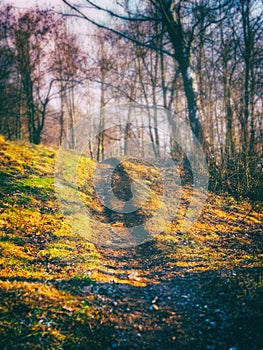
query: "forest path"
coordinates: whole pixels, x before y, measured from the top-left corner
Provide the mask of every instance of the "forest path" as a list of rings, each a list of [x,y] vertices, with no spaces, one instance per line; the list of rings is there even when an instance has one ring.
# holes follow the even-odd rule
[[[262,206],[252,204],[247,201],[238,202],[229,196],[221,196],[209,193],[202,215],[187,235],[180,232],[180,220],[172,221],[165,232],[158,228],[158,234],[145,242],[126,247],[94,245],[86,236],[77,235],[61,212],[54,186],[54,166],[56,154],[54,150],[41,146],[37,147],[8,142],[0,138],[1,157],[0,168],[0,326],[0,349],[108,350],[113,349],[183,349],[215,349],[261,350],[263,346],[262,333],[263,316],[262,273]],[[71,155],[66,165],[80,164],[80,175],[79,184],[86,206],[98,216],[93,228],[98,237],[106,234],[97,223],[101,220],[126,229],[144,219],[159,205],[158,196],[162,189],[154,169],[144,164],[127,164],[132,172],[139,170],[146,180],[153,180],[148,187],[152,191],[150,200],[140,213],[136,213],[129,222],[121,212],[109,215],[99,204],[93,191],[92,172],[95,164],[89,159]],[[112,179],[118,196],[124,201],[129,199],[129,178],[121,184],[123,179],[117,171]],[[188,205],[186,196],[182,203]],[[69,191],[69,203],[73,200]],[[184,206],[179,214],[184,215]]]
[[[217,247],[213,245],[206,247],[189,236],[178,233],[175,240],[168,239],[164,232],[156,238],[150,239],[144,243],[122,249],[107,247],[98,248],[101,258],[99,266],[92,272],[91,276],[96,279],[97,283],[88,288],[88,293],[94,293],[96,306],[103,304],[107,311],[110,322],[114,325],[114,330],[109,335],[111,342],[107,349],[187,349],[259,349],[262,344],[260,327],[262,315],[255,310],[255,306],[260,304],[260,293],[252,287],[259,282],[260,268],[256,267],[248,268],[224,268],[224,264],[217,253]],[[114,170],[111,166],[106,166],[104,170],[104,179],[112,173],[111,188],[117,198],[125,202],[132,197],[130,185],[131,181],[125,169],[121,166]],[[100,215],[100,220],[114,225],[118,224],[123,227],[130,227],[147,218],[135,213],[127,218],[127,214],[119,214],[106,210]],[[249,287],[250,293],[249,298],[244,289]]]
[[[124,349],[220,349],[259,349],[262,343],[261,334],[261,313],[254,308],[259,305],[262,294],[254,293],[252,285],[260,272],[258,268],[229,270],[225,269],[216,270],[212,269],[202,272],[191,272],[187,268],[177,267],[164,251],[160,250],[156,242],[152,241],[143,245],[127,250],[120,250],[100,249],[102,260],[96,272],[97,283],[93,286],[88,288],[88,293],[95,293],[94,301],[97,306],[104,305],[107,311],[110,322],[114,325],[114,329],[109,336],[111,340],[111,344],[107,349],[119,348]],[[251,296],[245,295],[244,290],[249,285]]]

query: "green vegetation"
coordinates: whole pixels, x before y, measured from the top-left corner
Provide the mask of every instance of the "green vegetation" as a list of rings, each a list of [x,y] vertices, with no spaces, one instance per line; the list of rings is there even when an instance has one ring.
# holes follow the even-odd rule
[[[141,301],[147,304],[148,292],[152,299],[159,298],[172,288],[172,279],[181,289],[165,299],[167,303],[175,295],[182,295],[190,291],[194,300],[200,299],[209,304],[206,300],[213,296],[213,304],[226,290],[234,299],[227,299],[224,304],[225,312],[223,330],[243,326],[242,319],[253,320],[260,324],[262,316],[260,312],[260,295],[262,288],[261,268],[262,264],[262,206],[245,201],[240,203],[228,196],[209,195],[202,215],[188,233],[180,233],[181,222],[185,211],[184,205],[180,207],[177,216],[153,241],[139,247],[116,250],[97,248],[82,236],[76,235],[60,211],[54,188],[54,174],[56,151],[47,147],[8,142],[0,137],[0,186],[1,195],[0,206],[0,349],[106,349],[114,345],[129,349],[134,345],[142,348],[151,341],[150,334],[157,336],[150,320],[154,320],[167,336],[167,344],[164,348],[169,349],[170,339],[175,338],[179,349],[189,349],[192,343],[185,343],[190,331],[184,323],[184,319],[192,325],[193,335],[198,324],[191,315],[192,305],[188,303],[179,323],[172,318],[172,312],[165,303],[155,306],[152,312],[149,306],[140,306]],[[83,156],[78,163],[78,186],[87,207],[100,213],[100,203],[96,201],[91,183],[94,163]],[[142,211],[145,216],[161,204],[158,198],[159,185],[158,176],[151,167],[126,163],[126,170],[131,174],[137,170],[148,181],[147,176],[156,180],[148,184],[151,194]],[[248,327],[246,345],[260,344],[257,330]],[[181,330],[175,337],[168,332],[176,323]],[[219,339],[221,330],[213,336],[204,335],[207,342]],[[144,312],[145,324],[137,323],[138,312]],[[229,334],[229,339],[238,339],[238,334],[235,328]],[[160,292],[162,282],[170,286]],[[166,324],[153,314],[159,312]],[[186,198],[192,193],[186,189],[183,194]],[[146,338],[135,336],[139,331]],[[228,338],[222,346],[230,345]],[[196,309],[202,319],[204,313]],[[195,292],[192,285],[200,286]],[[123,330],[128,340],[124,342]],[[96,230],[94,222],[90,230]],[[172,310],[178,304],[170,304]],[[123,222],[116,222],[120,227]],[[193,282],[195,277],[199,282]],[[181,277],[176,283],[177,276]]]
[[[74,234],[59,212],[54,191],[54,160],[56,155],[55,151],[46,147],[39,147],[24,145],[17,143],[7,143],[1,136],[0,141],[1,156],[0,169],[1,184],[0,221],[1,232],[0,241],[0,316],[0,349],[10,348],[15,349],[52,349],[76,345],[77,347],[92,348],[94,341],[86,338],[87,325],[93,323],[95,318],[97,323],[100,316],[90,301],[79,296],[74,296],[84,287],[96,282],[87,275],[99,262],[99,255],[94,246]]]

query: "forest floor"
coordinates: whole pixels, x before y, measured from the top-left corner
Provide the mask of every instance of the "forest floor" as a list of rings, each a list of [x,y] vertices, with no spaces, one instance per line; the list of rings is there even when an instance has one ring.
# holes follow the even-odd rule
[[[181,233],[178,227],[180,220],[174,221],[164,230],[145,243],[126,248],[104,247],[93,244],[83,236],[75,234],[60,209],[54,187],[54,170],[57,152],[50,148],[9,142],[0,137],[0,349],[136,349],[195,349],[258,350],[263,349],[262,236],[262,203],[238,202],[231,197],[209,194],[201,216],[188,233]],[[102,219],[104,214],[94,196],[91,183],[92,171],[87,171],[80,176],[79,187],[87,206]],[[86,160],[86,169],[94,167],[92,161]],[[141,170],[147,173],[152,170],[142,166]],[[119,220],[118,226],[125,224]]]

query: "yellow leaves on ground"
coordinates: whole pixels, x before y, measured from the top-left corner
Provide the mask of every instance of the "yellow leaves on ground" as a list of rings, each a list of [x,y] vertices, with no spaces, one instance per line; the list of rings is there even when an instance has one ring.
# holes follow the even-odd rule
[[[2,257],[10,257],[15,255],[17,259],[27,259],[32,260],[33,258],[30,254],[31,252],[29,247],[25,248],[14,243],[9,241],[0,241],[0,252]]]
[[[1,135],[0,137],[0,170],[3,169],[11,173],[20,173],[21,175],[33,172],[36,174],[45,175],[52,174],[54,171],[54,159],[56,152],[54,149],[47,147],[39,147],[25,143],[17,142],[13,142],[13,143],[5,141]]]
[[[0,136],[0,245],[0,340],[14,349],[18,341],[30,349],[51,349],[70,348],[74,343],[80,348],[89,348],[92,335],[89,325],[95,318],[95,324],[100,325],[101,319],[97,305],[88,302],[93,298],[89,288],[97,282],[109,284],[114,282],[126,287],[132,286],[143,287],[160,283],[161,274],[169,274],[169,278],[177,274],[193,273],[211,270],[231,270],[235,268],[246,268],[262,266],[262,252],[259,245],[263,215],[259,207],[254,207],[248,202],[237,203],[233,198],[210,194],[207,200],[201,216],[187,232],[181,232],[184,216],[193,191],[189,188],[184,189],[177,213],[171,213],[175,218],[169,222],[164,217],[172,211],[169,206],[165,207],[162,202],[159,174],[154,167],[127,161],[123,162],[127,171],[135,181],[145,178],[139,191],[147,194],[141,209],[142,215],[155,214],[158,209],[161,215],[145,224],[145,228],[157,234],[152,242],[153,252],[147,252],[147,243],[141,256],[139,247],[134,247],[128,251],[122,250],[99,250],[89,242],[94,234],[103,241],[107,236],[107,229],[94,220],[87,219],[85,212],[79,211],[78,201],[82,202],[82,208],[94,210],[98,215],[103,215],[104,208],[94,194],[93,177],[95,162],[74,153],[64,155],[68,166],[64,179],[65,183],[75,181],[75,187],[66,187],[73,228],[60,211],[56,197],[53,178],[56,152],[46,147],[7,142]],[[133,253],[137,258],[132,261],[127,261],[127,257],[133,258]],[[77,201],[74,195],[80,191]],[[115,225],[124,225],[116,220]]]

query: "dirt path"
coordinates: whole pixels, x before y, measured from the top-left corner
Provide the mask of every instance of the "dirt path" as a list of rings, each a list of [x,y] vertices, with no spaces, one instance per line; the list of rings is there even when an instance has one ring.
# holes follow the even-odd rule
[[[84,237],[75,234],[60,212],[54,190],[53,175],[54,151],[5,143],[2,149],[7,154],[1,158],[0,181],[1,192],[0,215],[1,232],[0,236],[0,349],[13,350],[41,349],[68,350],[153,349],[183,349],[262,350],[263,299],[262,290],[262,219],[261,206],[255,207],[244,201],[237,203],[233,198],[210,194],[203,215],[189,234],[181,234],[179,219],[172,223],[164,234],[157,224],[158,234],[143,244],[121,249],[116,239],[116,248],[96,246]],[[127,230],[147,218],[159,204],[158,195],[163,190],[154,168],[147,165],[128,164],[131,173],[139,170],[147,180],[152,194],[148,203],[140,211],[127,216],[103,208],[94,194],[89,171],[85,172],[86,166],[91,167],[91,161],[85,159],[80,186],[87,207],[97,220]],[[130,200],[130,179],[120,166],[110,179],[108,172],[113,168],[106,165],[104,176],[120,201],[125,202]],[[108,233],[94,225],[94,232],[100,237]],[[187,196],[183,197],[184,203],[187,207]]]
[[[113,326],[106,335],[107,343],[101,345],[103,349],[191,349],[239,349],[250,350],[263,348],[261,327],[263,319],[262,311],[262,295],[256,286],[260,283],[260,268],[238,268],[234,269],[224,268],[223,262],[217,268],[212,253],[218,247],[211,247],[211,257],[207,251],[205,263],[198,255],[198,247],[194,241],[189,241],[180,236],[175,242],[152,240],[138,246],[121,249],[99,248],[102,259],[99,267],[92,274],[98,283],[87,289],[87,294],[95,293],[95,304],[100,308],[103,304],[104,311]],[[113,177],[111,186],[119,200],[126,201],[130,199],[130,183],[127,173],[119,166]],[[106,211],[99,218],[105,222],[120,225],[126,227],[143,219],[135,213],[132,217],[127,214],[121,215]],[[193,250],[193,255],[189,254],[188,260],[182,261],[174,253],[178,251],[183,251]],[[105,177],[109,176],[110,167],[106,167]],[[211,258],[211,266],[208,265]]]
[[[185,269],[169,267],[171,261],[165,257],[165,253],[159,250],[154,241],[129,250],[101,250],[103,262],[97,271],[99,283],[88,289],[88,293],[95,293],[95,302],[98,307],[103,306],[114,329],[107,334],[108,343],[105,349],[187,349],[262,349],[261,327],[262,323],[262,315],[259,309],[263,299],[252,289],[252,284],[260,273],[257,269],[239,270],[232,271],[224,270],[212,270],[200,273],[190,273]],[[244,287],[249,288],[248,283],[251,283],[250,295],[244,293]]]

